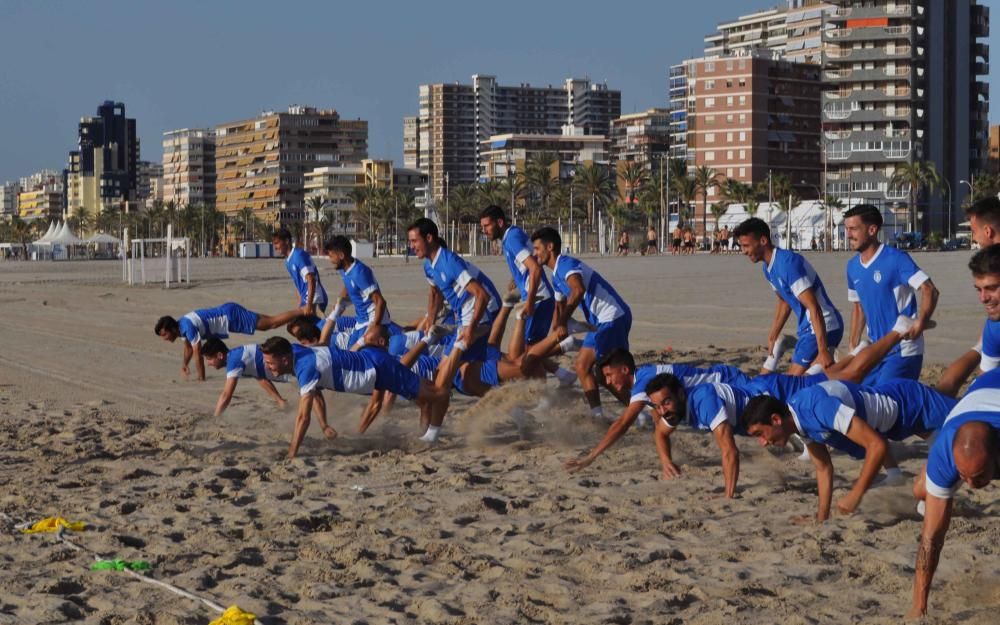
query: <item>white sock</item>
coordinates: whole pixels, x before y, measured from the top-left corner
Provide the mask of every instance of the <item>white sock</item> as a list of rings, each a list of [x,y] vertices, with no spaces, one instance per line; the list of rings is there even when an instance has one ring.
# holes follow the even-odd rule
[[[916,509],[917,513],[922,517],[926,516],[925,515],[925,501],[922,500],[918,502]]]
[[[440,433],[441,427],[437,426],[429,425],[424,435],[419,438],[419,440],[426,442],[432,443],[437,442]]]
[[[776,361],[780,359],[787,347],[787,336],[783,335],[776,341],[772,350],[772,355]]]
[[[570,353],[578,349],[578,339],[574,336],[570,336],[560,341],[559,346],[563,353]]]
[[[593,418],[603,419],[604,415],[602,406],[591,407],[591,414]]]
[[[460,340],[456,340],[453,345],[453,349],[464,351],[466,351],[468,348],[464,341]]]
[[[861,339],[856,347],[852,349],[850,353],[852,356],[856,356],[867,347],[872,343],[867,339]]]
[[[763,368],[764,369],[770,372],[776,371],[777,362],[777,358],[773,356],[768,356],[765,361]]]

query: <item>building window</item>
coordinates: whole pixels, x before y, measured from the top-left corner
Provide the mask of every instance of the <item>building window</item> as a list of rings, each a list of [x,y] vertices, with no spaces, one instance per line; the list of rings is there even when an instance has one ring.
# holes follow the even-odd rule
[[[705,136],[705,142],[708,143],[714,143],[715,141],[715,134],[713,133],[707,133]]]
[[[745,178],[746,174],[746,169],[744,168],[739,168],[739,177],[741,178]]]
[[[705,89],[708,90],[714,90],[715,86],[715,81],[713,80],[709,80],[705,82]]]
[[[726,100],[726,104],[729,106],[732,106],[734,102],[734,100],[733,96],[728,96]]]
[[[705,99],[705,105],[708,109],[715,106],[715,99],[714,97],[710,97]]]
[[[741,114],[740,113],[739,118],[740,123],[746,123],[746,118],[747,118],[746,114]]]
[[[739,95],[739,104],[741,105],[745,105],[746,103],[746,96],[741,95],[740,97]]]
[[[739,141],[741,142],[745,142],[746,140],[746,132],[741,131],[739,134]]]
[[[709,151],[705,153],[705,160],[708,162],[713,162],[715,159],[715,152],[713,151]]]

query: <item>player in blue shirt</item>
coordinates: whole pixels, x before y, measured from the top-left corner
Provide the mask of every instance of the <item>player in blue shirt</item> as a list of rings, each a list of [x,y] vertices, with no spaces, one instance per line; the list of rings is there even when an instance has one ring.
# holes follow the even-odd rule
[[[323,389],[372,396],[366,411],[378,412],[384,392],[391,392],[415,402],[421,412],[421,419],[439,428],[448,406],[449,393],[420,378],[381,348],[367,348],[354,352],[325,347],[309,347],[291,344],[283,337],[271,337],[261,347],[265,365],[274,376],[294,374],[300,386],[300,400],[295,430],[289,449],[288,457],[295,456],[307,430],[314,401],[320,401],[325,414],[325,404],[319,391]]]
[[[338,319],[348,301],[353,305],[355,312],[355,325],[352,329],[352,335],[349,341],[352,349],[358,349],[365,344],[374,340],[381,325],[393,327],[398,333],[398,326],[392,323],[387,304],[371,268],[353,257],[351,241],[346,236],[336,235],[325,242],[324,249],[330,262],[338,272],[343,282],[341,295],[335,308],[331,313],[330,318]]]
[[[298,307],[302,307],[306,315],[316,315],[315,310],[325,311],[328,301],[327,294],[320,279],[319,273],[311,257],[307,251],[301,248],[294,247],[291,234],[287,229],[281,228],[272,234],[272,243],[277,254],[285,257],[285,264],[299,297]]]
[[[189,362],[194,358],[199,382],[205,380],[204,360],[201,353],[201,341],[211,338],[227,338],[232,333],[252,335],[257,331],[267,331],[284,325],[301,315],[302,311],[298,309],[272,316],[260,314],[249,310],[233,302],[229,302],[214,308],[199,309],[185,315],[178,320],[170,316],[162,316],[155,324],[154,331],[161,339],[173,343],[179,338],[184,338],[181,374],[186,379],[189,375]]]
[[[968,263],[973,276],[974,284],[981,304],[983,304],[987,317],[982,333],[981,342],[981,358],[980,367],[985,373],[1000,366],[1000,245],[993,245],[977,252]]]
[[[287,403],[274,386],[273,382],[290,382],[290,376],[273,376],[264,364],[263,355],[259,344],[248,344],[230,349],[219,338],[210,338],[203,343],[202,352],[208,365],[217,369],[226,368],[226,382],[215,407],[214,416],[219,417],[230,404],[240,378],[245,377],[256,379],[260,385],[277,403],[280,409],[284,409]],[[337,432],[327,424],[325,412],[318,402],[314,406],[314,412],[321,425],[324,435],[328,439],[336,438]]]
[[[971,232],[971,238],[983,249],[1000,242],[1000,198],[991,195],[976,201],[966,210]]]
[[[437,387],[448,388],[462,360],[483,360],[486,354],[491,326],[501,307],[500,297],[490,279],[475,266],[447,248],[439,237],[437,225],[428,218],[419,218],[408,229],[408,242],[418,258],[422,259],[425,276],[430,286],[427,315],[422,330],[429,331],[445,300],[457,317],[458,329],[454,340],[447,344],[446,353],[449,357],[443,360],[436,382]]]
[[[775,248],[771,241],[769,225],[759,218],[749,218],[733,230],[744,254],[754,263],[763,262],[763,273],[775,292],[777,299],[775,315],[768,339],[768,353],[772,355],[789,315],[794,311],[798,320],[798,339],[788,372],[792,375],[801,375],[815,362],[826,368],[834,364],[833,351],[839,344],[843,333],[843,320],[829,298],[822,282],[809,262],[801,255],[790,250]],[[773,371],[776,365],[770,356],[763,373]]]
[[[557,305],[552,333],[555,339],[564,340],[569,336],[568,321],[577,307],[582,307],[586,319],[595,329],[587,334],[575,362],[576,372],[593,416],[597,418],[603,418],[597,379],[594,370],[595,364],[616,349],[628,349],[632,317],[630,308],[608,282],[598,273],[576,258],[560,254],[562,243],[560,234],[554,228],[544,227],[534,232],[531,236],[535,257],[542,266],[547,266],[552,271]]]
[[[1000,477],[1000,369],[995,369],[977,378],[965,395],[950,412],[931,447],[925,471],[917,478],[913,493],[926,504],[922,532],[916,559],[912,606],[908,617],[917,618],[926,614],[929,590],[952,515],[954,494],[964,481],[972,489],[981,489]]]
[[[874,384],[900,378],[918,380],[922,366],[924,349],[923,332],[931,318],[938,301],[939,292],[926,273],[921,270],[907,253],[879,242],[879,235],[883,222],[881,213],[874,205],[862,204],[853,207],[844,214],[844,225],[848,240],[857,254],[847,264],[846,274],[848,289],[848,300],[853,303],[850,342],[852,348],[859,344],[866,321],[869,338],[876,342],[889,331],[900,314],[914,319],[915,323],[903,341],[872,372],[864,382]],[[919,311],[916,300],[917,290],[921,293]]]
[[[793,433],[803,437],[816,469],[819,498],[819,504],[816,519],[822,521],[829,518],[832,498],[833,468],[827,445],[864,461],[860,474],[851,491],[837,502],[837,509],[846,515],[854,512],[879,471],[888,450],[887,440],[903,440],[914,435],[924,437],[940,428],[946,415],[954,407],[956,400],[916,381],[902,379],[875,386],[862,386],[842,381],[829,381],[800,391],[786,403],[769,396],[757,396],[747,405],[741,420],[748,434],[755,437],[764,445],[785,445]]]

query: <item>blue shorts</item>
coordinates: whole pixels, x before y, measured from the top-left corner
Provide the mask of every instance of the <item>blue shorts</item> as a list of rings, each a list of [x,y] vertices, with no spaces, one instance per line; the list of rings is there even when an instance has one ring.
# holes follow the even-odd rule
[[[629,349],[629,335],[632,323],[631,315],[627,313],[613,321],[599,324],[594,332],[587,333],[584,339],[582,347],[594,350],[598,361],[616,349]]]
[[[388,347],[389,353],[398,357],[402,356],[409,351],[407,338],[405,334],[401,335],[394,335],[389,338]]]
[[[394,393],[408,400],[413,400],[419,393],[422,379],[415,373],[401,364],[385,350],[374,348],[367,348],[357,352],[364,356],[372,365],[376,371],[375,389]]]
[[[489,335],[485,334],[474,342],[463,354],[460,362],[465,362],[475,360],[487,360],[489,353]],[[442,342],[445,348],[444,355],[446,356],[450,354],[458,337],[458,332],[445,338]]]
[[[534,314],[527,320],[525,326],[525,341],[527,345],[532,345],[541,341],[548,335],[550,331],[555,308],[555,301],[553,297],[536,303]]]
[[[251,335],[255,334],[259,315],[233,302],[229,302],[220,307],[224,312],[228,320],[228,332],[233,333]]]
[[[818,348],[815,335],[811,333],[806,335],[800,335],[792,357],[792,362],[807,368],[815,361],[818,356]],[[843,334],[843,327],[827,332],[827,344],[830,349],[834,349],[840,344]]]
[[[490,388],[494,388],[500,385],[500,381],[498,371],[498,359],[490,359],[481,363],[479,378],[481,383]],[[470,393],[465,389],[461,371],[457,371],[453,381],[453,386],[455,390],[464,395],[470,395]]]
[[[921,372],[923,361],[923,354],[903,358],[898,352],[887,356],[863,379],[862,384],[867,385],[881,384],[896,379],[903,379],[918,380]]]

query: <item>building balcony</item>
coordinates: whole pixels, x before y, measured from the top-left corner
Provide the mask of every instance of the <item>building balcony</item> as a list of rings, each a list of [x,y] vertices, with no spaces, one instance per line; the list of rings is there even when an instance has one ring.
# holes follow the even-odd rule
[[[831,105],[823,108],[823,115],[825,119],[835,121],[847,121],[853,123],[861,123],[882,122],[909,118],[911,113],[910,106],[882,107],[874,109],[863,109]]]
[[[828,50],[827,57],[834,60],[849,60],[857,62],[870,61],[876,61],[900,58],[909,58],[913,51],[911,46],[907,45],[902,45],[893,47],[887,46],[868,48],[843,48]]]
[[[976,62],[973,66],[973,74],[979,76],[985,76],[989,74],[989,63],[983,62]]]
[[[857,41],[880,41],[897,39],[904,39],[909,40],[913,30],[910,25],[902,25],[898,26],[888,26],[839,28],[826,31],[826,40],[841,43],[851,43]]]

